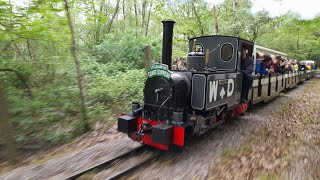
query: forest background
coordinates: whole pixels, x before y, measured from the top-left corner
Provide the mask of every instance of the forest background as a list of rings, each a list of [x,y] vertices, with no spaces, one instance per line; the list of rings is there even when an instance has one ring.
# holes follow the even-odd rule
[[[302,20],[299,15],[289,11],[283,15],[271,18],[266,10],[253,14],[249,11],[253,3],[249,0],[226,0],[218,5],[209,4],[203,0],[100,0],[51,0],[28,0],[21,6],[9,0],[0,0],[0,85],[5,93],[5,100],[10,116],[8,120],[13,128],[13,136],[19,150],[26,151],[35,151],[68,142],[89,130],[104,130],[113,125],[118,114],[129,110],[132,100],[142,100],[142,94],[146,74],[143,49],[145,45],[150,45],[153,60],[160,61],[161,57],[162,33],[162,26],[161,21],[165,19],[172,19],[176,21],[174,32],[173,57],[186,56],[188,39],[196,36],[217,34],[237,36],[254,41],[259,45],[287,53],[290,58],[301,60],[305,59],[320,60],[320,17],[309,20]],[[71,14],[69,22],[67,14]],[[0,148],[3,140],[0,139]]]

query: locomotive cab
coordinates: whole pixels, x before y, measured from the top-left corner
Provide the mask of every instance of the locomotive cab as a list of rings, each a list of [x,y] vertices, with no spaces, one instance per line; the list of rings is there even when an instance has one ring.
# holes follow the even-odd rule
[[[198,37],[190,39],[188,60],[189,70],[193,71],[192,87],[191,102],[191,106],[195,109],[207,111],[217,107],[224,108],[230,108],[239,105],[241,99],[242,81],[243,75],[241,71],[241,57],[242,47],[246,46],[248,50],[247,55],[252,57],[253,47],[253,43],[237,37],[213,35],[215,36],[208,36]],[[199,51],[204,54],[205,64],[203,70],[196,70],[192,67],[200,67],[196,65],[195,58],[199,59],[199,57],[194,55]]]

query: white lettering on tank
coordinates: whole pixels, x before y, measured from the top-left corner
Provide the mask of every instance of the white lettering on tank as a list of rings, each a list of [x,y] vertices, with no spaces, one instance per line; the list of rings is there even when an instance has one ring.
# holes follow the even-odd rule
[[[218,82],[219,81],[210,81],[210,87],[209,98],[209,102],[212,102],[212,98],[214,102],[215,101],[216,101],[217,96]]]
[[[225,94],[225,91],[223,86],[220,92],[220,96],[222,100],[223,99]]]
[[[234,80],[232,79],[228,79],[228,84],[227,93],[227,97],[229,97],[233,95],[234,87]]]

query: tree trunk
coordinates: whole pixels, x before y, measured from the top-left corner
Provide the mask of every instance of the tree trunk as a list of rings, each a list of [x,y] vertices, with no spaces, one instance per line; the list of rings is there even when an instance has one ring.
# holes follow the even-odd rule
[[[137,38],[137,34],[138,22],[138,18],[137,5],[136,0],[134,0],[134,6],[135,18],[135,22],[136,28],[135,26],[136,32],[136,36]]]
[[[0,72],[11,72],[15,73],[15,74],[20,81],[22,85],[23,90],[24,88],[25,93],[28,97],[32,99],[33,97],[31,89],[28,84],[27,81],[27,79],[23,74],[16,70],[12,69],[0,69]]]
[[[214,20],[215,34],[218,34],[219,33],[218,26],[218,16],[216,11],[216,7],[214,4],[213,8]]]
[[[310,48],[308,54],[307,59],[311,59],[312,48],[311,50]]]
[[[101,12],[99,12],[101,16],[103,12],[103,8],[105,4],[105,0],[100,0],[99,7],[100,5],[99,10]]]
[[[96,10],[96,6],[93,0],[92,3],[92,8],[94,9],[93,12],[94,13],[93,17],[96,17],[94,22],[95,22],[96,25],[95,28],[93,35],[94,37],[94,44],[100,44],[102,40],[102,37],[101,37],[103,33],[101,29],[102,29],[101,27],[105,25],[101,23],[103,22],[102,21],[103,13],[105,2],[106,1],[102,0],[99,3],[99,11]]]
[[[16,57],[17,55],[16,54],[18,54],[23,60],[24,58],[24,57],[18,45],[15,43],[14,45],[15,49],[15,53],[16,51],[15,55]]]
[[[186,11],[187,17],[190,17],[191,12],[190,7],[190,2],[189,2],[186,4],[187,8],[187,13]]]
[[[150,68],[152,56],[151,58],[151,49],[150,45],[146,45],[143,50],[144,54],[145,64],[146,71],[147,70]]]
[[[125,6],[125,0],[122,1],[122,5],[123,19],[125,20],[126,19]]]
[[[148,31],[150,20],[151,9],[153,4],[151,3],[153,2],[150,2],[148,16],[146,26],[145,36],[149,35],[148,34]]]
[[[16,150],[15,139],[13,133],[12,125],[9,118],[9,111],[6,103],[4,90],[3,85],[0,81],[0,128],[1,128],[0,132],[2,132],[1,136],[0,137],[2,137],[5,144],[5,150],[4,148],[5,153],[4,154],[6,159],[12,163],[15,163],[17,159],[17,154]]]
[[[233,8],[232,12],[233,16],[233,35],[235,36],[239,36],[239,33],[237,28],[239,27],[236,26],[237,20],[236,15],[236,11],[237,1],[235,0],[233,0]]]
[[[93,15],[97,15],[96,14],[95,1],[93,0],[91,0],[91,4],[93,13]]]
[[[298,30],[297,43],[297,54],[299,54],[299,45],[300,31],[300,27]]]
[[[94,39],[94,44],[99,44],[100,40],[100,28],[99,26],[100,18],[101,17],[97,16],[97,13],[95,5],[95,1],[94,0],[90,0],[92,1],[90,2],[92,7],[91,6],[92,10],[92,16],[95,17],[96,17],[94,23],[99,25],[97,27],[99,28],[95,28]]]
[[[116,6],[113,14],[109,22],[108,21],[107,29],[107,33],[110,33],[111,31],[112,25],[115,18],[119,10],[120,0],[117,0]]]
[[[143,0],[142,4],[142,8],[141,17],[142,17],[141,26],[143,28],[145,24],[145,16],[146,10],[147,0]]]
[[[83,125],[83,131],[88,131],[89,129],[89,124],[87,118],[87,113],[85,105],[85,101],[83,83],[83,77],[80,63],[77,50],[76,38],[74,29],[74,25],[71,16],[70,9],[69,5],[68,0],[64,0],[65,4],[65,8],[71,34],[71,52],[76,66],[77,80],[80,96],[81,109]]]
[[[27,44],[28,54],[31,60],[34,60],[33,56],[32,56],[30,44],[29,39],[26,39]]]
[[[258,25],[254,25],[255,27],[254,28],[252,41],[255,42],[257,37],[258,37],[259,27]]]
[[[204,34],[204,29],[202,25],[201,19],[198,14],[196,10],[196,8],[194,4],[195,3],[192,3],[193,11],[197,19],[200,30],[202,37]]]

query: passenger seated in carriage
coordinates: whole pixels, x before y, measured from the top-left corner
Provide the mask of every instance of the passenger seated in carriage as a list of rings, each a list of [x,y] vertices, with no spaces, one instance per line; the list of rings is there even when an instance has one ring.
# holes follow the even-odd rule
[[[315,70],[315,67],[313,63],[311,63],[311,69],[314,70]]]
[[[298,71],[299,67],[297,60],[294,60],[292,64],[293,64],[293,67],[295,71]]]
[[[262,60],[262,56],[258,53],[256,53],[256,64],[260,62]]]
[[[307,70],[307,68],[304,62],[303,63],[302,61],[301,66],[299,70],[303,71]]]
[[[285,62],[283,61],[285,60],[280,57],[282,56],[276,56],[276,61],[277,59],[276,65],[277,63],[276,72],[277,73],[281,73],[282,74],[286,72],[287,71]]]
[[[311,66],[309,62],[306,67],[307,67],[307,70],[311,70]]]
[[[267,64],[267,69],[270,70],[270,74],[272,72],[276,72],[277,68],[276,59],[274,62],[273,59],[271,59],[270,63]]]
[[[267,65],[269,64],[272,59],[269,54],[264,54],[263,57],[263,59],[259,62],[256,64],[256,68],[255,73],[258,75],[268,75],[268,74],[273,72],[275,70],[271,69],[267,69]]]
[[[286,66],[285,66],[288,72],[289,71],[293,71],[294,69],[292,64],[292,60],[288,60],[287,62],[286,60]]]

